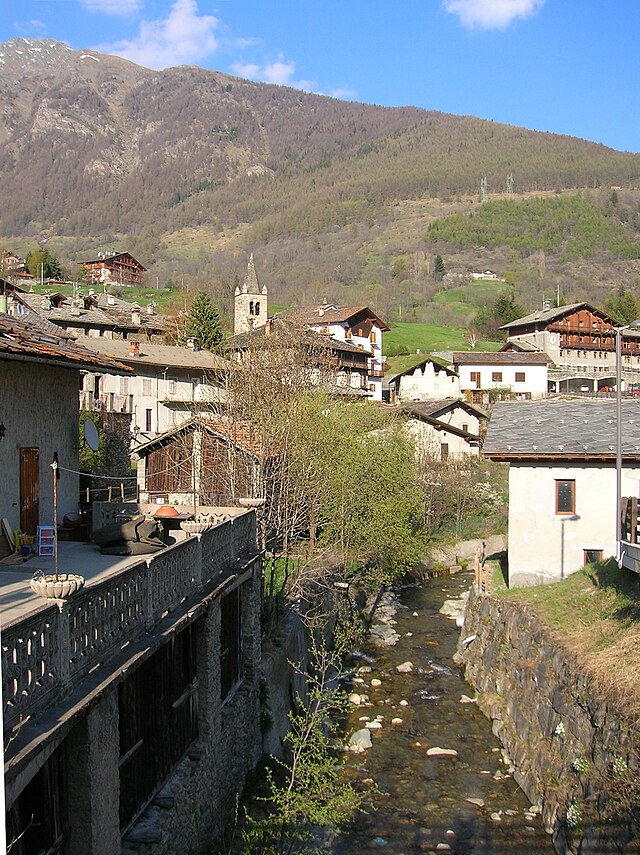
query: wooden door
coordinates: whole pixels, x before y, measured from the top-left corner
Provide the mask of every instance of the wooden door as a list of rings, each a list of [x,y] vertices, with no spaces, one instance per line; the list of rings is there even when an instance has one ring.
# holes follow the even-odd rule
[[[21,531],[28,534],[35,535],[39,519],[39,448],[21,447],[20,452],[20,527]]]

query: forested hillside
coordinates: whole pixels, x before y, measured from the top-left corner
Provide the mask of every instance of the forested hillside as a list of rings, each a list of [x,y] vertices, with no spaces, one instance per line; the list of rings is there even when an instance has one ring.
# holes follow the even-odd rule
[[[108,248],[128,249],[148,267],[150,282],[208,288],[219,296],[223,311],[228,310],[234,277],[243,275],[248,252],[253,249],[260,274],[274,301],[288,304],[322,299],[367,301],[387,317],[446,320],[450,307],[433,299],[443,288],[432,270],[435,253],[444,254],[445,268],[490,265],[525,281],[535,248],[549,254],[545,273],[580,288],[603,277],[600,269],[586,277],[581,267],[590,238],[586,223],[594,215],[587,196],[569,203],[566,214],[529,211],[528,218],[572,220],[565,232],[539,229],[530,246],[516,245],[519,224],[511,223],[509,241],[499,237],[507,221],[500,207],[476,205],[481,177],[486,176],[491,197],[504,192],[507,175],[513,174],[517,199],[528,193],[557,193],[576,188],[604,188],[594,196],[599,207],[612,186],[640,187],[640,156],[617,152],[587,141],[413,108],[386,108],[346,102],[187,66],[155,72],[114,57],[75,51],[51,41],[11,40],[0,50],[0,178],[12,201],[0,209],[0,241],[23,255],[44,239],[71,270],[82,259]],[[614,214],[606,215],[614,253],[600,245],[611,284],[629,277],[637,223],[632,214],[617,230]],[[464,219],[428,226],[445,215],[471,212],[475,232],[462,239]],[[494,215],[503,225],[488,224]],[[620,210],[627,207],[621,191]]]

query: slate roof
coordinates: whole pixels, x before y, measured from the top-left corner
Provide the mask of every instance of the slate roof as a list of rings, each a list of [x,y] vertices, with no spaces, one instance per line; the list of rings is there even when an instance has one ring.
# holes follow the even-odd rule
[[[500,327],[500,329],[510,330],[522,326],[529,326],[533,324],[538,324],[545,325],[566,315],[579,309],[586,309],[610,320],[613,327],[617,324],[604,313],[588,302],[584,301],[559,307],[554,307],[547,310],[540,310],[512,321]]]
[[[336,307],[332,305],[313,307],[302,307],[279,313],[277,317],[295,320],[313,326],[348,323],[361,314],[363,320],[368,319],[374,320],[383,331],[388,331],[389,327],[367,306]]]
[[[463,438],[470,442],[479,442],[479,436],[471,432],[447,423],[440,420],[435,414],[426,412],[419,403],[404,406],[402,410],[410,416],[426,423],[438,430],[450,433],[453,435]]]
[[[133,304],[118,299],[113,306],[107,303],[108,295],[96,295],[92,297],[99,304],[90,308],[79,308],[79,314],[73,314],[70,304],[72,298],[66,296],[58,307],[44,308],[42,304],[45,296],[33,293],[24,293],[19,296],[21,301],[34,311],[46,317],[54,323],[63,324],[100,326],[111,329],[119,328],[146,334],[146,330],[161,331],[165,329],[166,323],[156,315],[148,315],[144,309],[140,309],[141,319],[140,326],[133,324],[131,314]]]
[[[228,371],[231,367],[230,362],[223,357],[205,350],[194,351],[186,347],[182,347],[149,343],[143,341],[139,343],[140,356],[131,356],[129,350],[131,342],[127,340],[110,339],[87,336],[78,336],[77,341],[92,352],[120,360],[133,368],[144,365],[160,367],[195,369],[203,371]]]
[[[472,405],[461,399],[448,398],[448,399],[431,400],[407,403],[402,408],[420,415],[437,417],[437,415],[458,408],[462,409],[469,414],[481,419],[486,419],[487,415],[484,411]]]
[[[357,354],[364,358],[370,358],[371,354],[356,345],[336,339],[325,334],[309,329],[303,331],[306,340],[312,347],[326,347],[332,350],[346,353]],[[232,350],[242,350],[248,347],[251,342],[266,337],[267,331],[266,324],[246,332],[229,337],[224,343],[226,348]],[[277,335],[281,329],[286,332],[288,325],[291,330],[291,325],[286,324],[286,319],[279,316],[270,322],[270,334]]]
[[[116,360],[93,352],[77,344],[76,340],[65,335],[56,327],[33,313],[28,313],[20,318],[0,314],[0,359],[25,361],[48,364],[100,373],[127,374],[131,372],[131,368]]]
[[[609,400],[551,400],[496,403],[485,440],[483,451],[486,457],[502,460],[534,459],[616,459],[616,401]],[[622,403],[622,453],[628,458],[640,460],[640,401],[625,399]]]
[[[483,352],[473,351],[467,352],[457,352],[453,353],[453,362],[457,365],[514,365],[518,366],[537,365],[546,365],[552,362],[549,356],[544,352],[526,353],[514,351]]]

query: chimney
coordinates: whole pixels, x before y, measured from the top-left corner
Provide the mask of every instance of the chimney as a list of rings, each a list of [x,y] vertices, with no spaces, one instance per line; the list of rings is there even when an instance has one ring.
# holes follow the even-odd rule
[[[112,294],[108,294],[107,297],[107,304],[110,306],[114,306],[116,302],[115,298]]]
[[[152,302],[147,305],[146,309],[147,315],[152,316],[155,314],[154,308],[154,304]]]
[[[76,299],[72,299],[69,310],[71,315],[76,316],[80,316],[81,310],[81,303]]]
[[[325,312],[324,307],[325,306],[320,306],[318,310],[318,313],[320,317],[323,317]]]
[[[140,346],[139,342],[135,341],[130,341],[129,346],[129,353],[130,357],[140,357]]]
[[[187,340],[187,347],[193,351],[196,352],[200,350],[200,345],[198,339],[190,336]]]
[[[0,314],[7,314],[7,296],[4,294],[0,294]]]
[[[270,335],[271,329],[271,319],[268,318],[265,323],[265,336],[266,336]]]
[[[137,303],[133,303],[131,313],[132,325],[137,326],[141,326],[141,311],[140,307]]]

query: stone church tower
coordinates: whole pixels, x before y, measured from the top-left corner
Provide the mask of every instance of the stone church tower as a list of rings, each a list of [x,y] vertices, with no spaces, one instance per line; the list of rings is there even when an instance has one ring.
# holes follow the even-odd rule
[[[267,286],[260,287],[257,276],[252,251],[247,266],[247,272],[242,286],[236,286],[234,298],[234,336],[264,325],[267,320]]]

